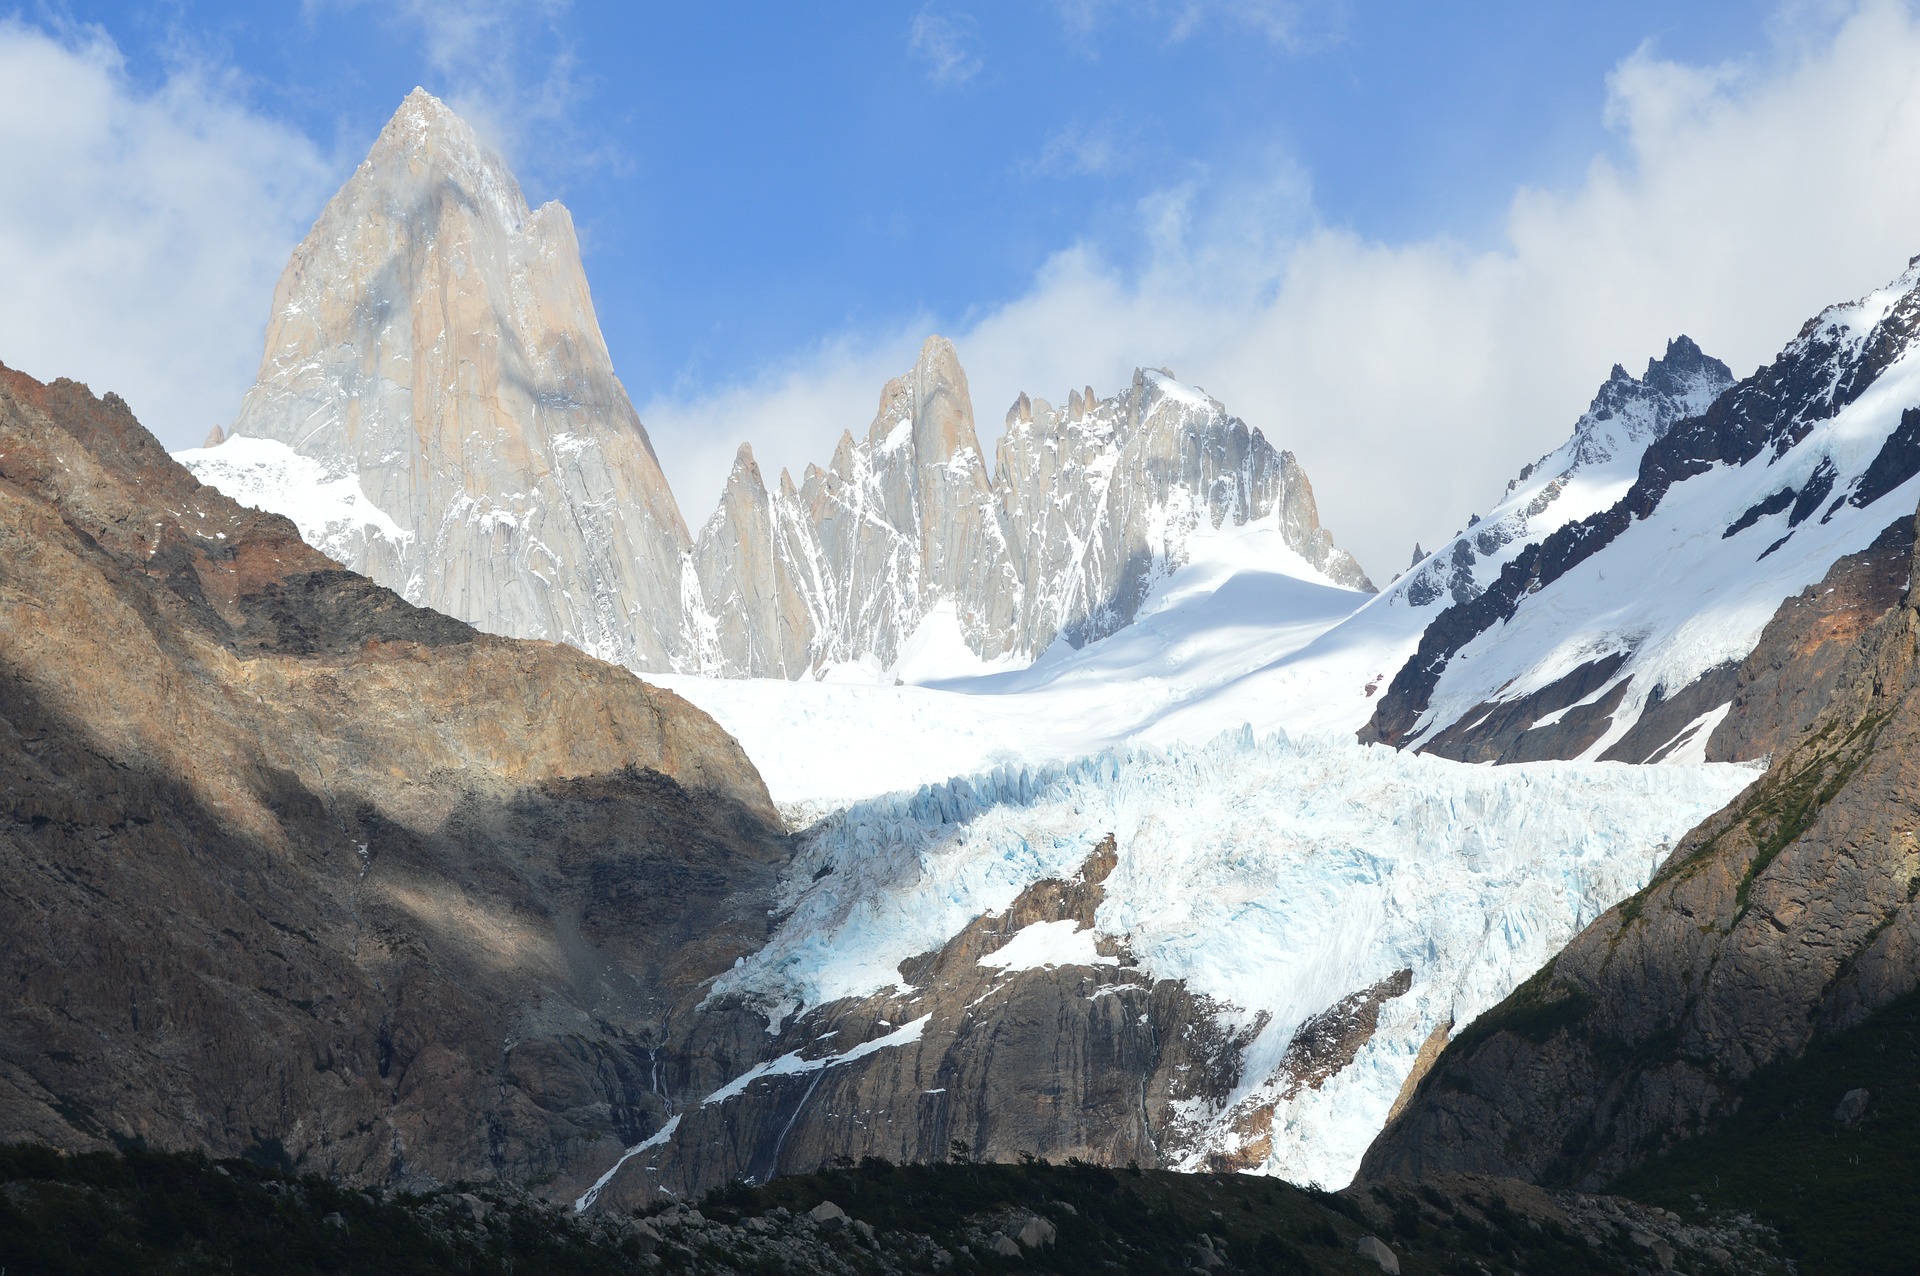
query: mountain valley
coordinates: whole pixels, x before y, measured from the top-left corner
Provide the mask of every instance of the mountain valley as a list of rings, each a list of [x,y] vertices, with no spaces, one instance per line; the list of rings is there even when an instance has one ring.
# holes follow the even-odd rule
[[[985,439],[955,344],[933,335],[826,464],[769,482],[744,442],[711,517],[689,525],[606,350],[568,210],[528,206],[512,173],[450,107],[416,89],[298,247],[275,292],[258,380],[229,427],[170,457],[116,395],[0,368],[0,932],[0,1145],[0,1238],[28,1235],[68,1193],[95,1203],[177,1174],[199,1195],[271,1196],[309,1231],[305,1193],[344,1221],[492,1271],[544,1254],[562,1270],[1767,1271],[1882,1270],[1893,1250],[1849,1191],[1906,1225],[1920,886],[1920,615],[1914,603],[1920,463],[1920,257],[1885,287],[1820,314],[1747,377],[1679,335],[1636,376],[1616,364],[1562,445],[1523,468],[1485,512],[1379,587],[1327,530],[1296,455],[1199,388],[1147,367],[1115,394],[1020,395]]]

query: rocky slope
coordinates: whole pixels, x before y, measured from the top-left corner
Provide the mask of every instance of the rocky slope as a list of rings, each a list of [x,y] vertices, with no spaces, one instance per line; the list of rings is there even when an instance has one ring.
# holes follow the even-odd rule
[[[1312,1273],[1455,1272],[1504,1261],[1565,1275],[1633,1272],[1663,1253],[1693,1268],[1717,1263],[1751,1273],[1785,1271],[1765,1231],[1725,1215],[1691,1221],[1627,1200],[1559,1193],[1459,1177],[1409,1193],[1381,1189],[1335,1196],[1243,1176],[1192,1176],[1043,1163],[898,1167],[875,1161],[781,1180],[760,1189],[732,1187],[691,1203],[659,1203],[642,1213],[561,1213],[522,1193],[492,1185],[406,1195],[356,1191],[235,1158],[220,1162],[141,1150],[63,1158],[41,1149],[0,1148],[0,1251],[21,1271],[110,1270],[117,1274],[214,1270],[312,1276],[457,1271],[489,1276],[535,1271],[552,1276],[626,1276],[630,1273],[819,1273],[823,1276],[968,1271],[1181,1273],[1195,1270]]]
[[[1584,512],[1502,558],[1495,574],[1441,579],[1431,563],[1408,585],[1430,595],[1447,588],[1450,604],[1423,627],[1416,649],[1384,690],[1361,738],[1475,762],[1578,756],[1633,761],[1697,752],[1718,730],[1736,689],[1735,673],[1782,602],[1823,577],[1837,560],[1871,545],[1895,512],[1913,507],[1920,468],[1920,360],[1913,347],[1920,306],[1920,267],[1912,267],[1883,289],[1814,317],[1772,363],[1712,398],[1722,370],[1687,349],[1670,349],[1667,364],[1684,355],[1693,389],[1674,399],[1690,412],[1641,445],[1628,473],[1590,488]],[[1742,739],[1757,748],[1766,728],[1719,734],[1722,756]],[[1448,556],[1473,567],[1473,549],[1456,542]]]
[[[889,671],[911,647],[939,644],[988,660],[1030,661],[1061,636],[1077,647],[1131,623],[1152,585],[1186,561],[1189,540],[1221,528],[1272,525],[1300,574],[1357,590],[1372,589],[1363,572],[1319,524],[1311,487],[1297,462],[1203,394],[1158,371],[1140,370],[1126,391],[1102,401],[1076,389],[1062,410],[1023,395],[1009,412],[990,478],[975,428],[967,381],[951,342],[930,337],[910,373],[889,383],[864,441],[844,434],[828,468],[809,467],[798,488],[785,472],[771,490],[743,447],[716,513],[699,534],[696,556],[704,597],[716,623],[723,668],[754,676],[796,676],[852,663]]]
[[[0,773],[0,981],[0,1136],[80,1149],[127,1141],[273,1157],[353,1183],[505,1178],[572,1197],[623,1147],[655,1128],[679,1093],[705,1094],[722,1082],[710,1051],[750,1055],[764,1035],[757,1019],[716,1010],[691,1023],[706,981],[766,941],[770,896],[789,851],[759,777],[733,740],[691,706],[569,646],[499,639],[409,603],[308,548],[287,520],[240,506],[176,466],[116,397],[0,371]]]
[[[1570,1184],[1603,1182],[1728,1119],[1761,1071],[1797,1059],[1821,1038],[1867,1021],[1920,984],[1920,857],[1913,801],[1920,761],[1920,626],[1908,575],[1900,602],[1860,628],[1873,606],[1825,608],[1817,591],[1782,609],[1758,648],[1769,655],[1741,675],[1742,693],[1784,705],[1775,718],[1790,726],[1811,715],[1810,729],[1769,739],[1780,751],[1762,781],[1683,841],[1648,888],[1601,917],[1505,1002],[1459,1036],[1365,1159],[1367,1175],[1412,1175],[1457,1168]],[[1881,597],[1893,584],[1871,554],[1835,569],[1833,590],[1864,574]],[[1792,693],[1831,686],[1817,714]],[[1911,529],[1888,543],[1911,546]]]
[[[260,370],[224,444],[184,457],[202,478],[241,498],[295,516],[316,548],[412,601],[508,636],[549,638],[643,671],[698,666],[703,635],[683,596],[689,535],[641,424],[614,372],[591,302],[571,218],[558,202],[530,211],[510,171],[445,104],[415,89],[296,250],[276,288]]]

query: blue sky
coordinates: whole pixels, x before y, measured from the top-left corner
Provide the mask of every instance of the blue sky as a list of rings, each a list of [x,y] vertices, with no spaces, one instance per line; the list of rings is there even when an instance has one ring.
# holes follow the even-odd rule
[[[1672,4],[1417,3],[1181,6],[1136,4],[574,5],[308,3],[286,6],[182,1],[161,5],[70,3],[64,12],[113,36],[136,79],[156,86],[185,57],[234,68],[243,97],[327,145],[344,171],[415,83],[484,118],[536,202],[559,197],[581,226],[598,306],[618,366],[637,395],[735,380],[829,333],[924,314],[951,321],[1019,294],[1049,256],[1076,242],[1095,242],[1122,265],[1143,251],[1131,211],[1143,193],[1171,181],[1227,181],[1248,170],[1292,165],[1311,192],[1311,216],[1370,236],[1488,238],[1516,184],[1566,184],[1608,139],[1601,122],[1607,71],[1646,41],[1692,62],[1747,56],[1766,46],[1768,9],[1749,0]]]
[[[776,466],[824,457],[840,427],[862,430],[880,386],[931,329],[957,337],[988,435],[1017,389],[1051,395],[1090,379],[1104,394],[1136,364],[1169,364],[1303,457],[1335,534],[1380,575],[1497,495],[1499,481],[1558,440],[1615,359],[1636,367],[1684,328],[1746,372],[1817,306],[1877,284],[1920,248],[1920,196],[1880,171],[1911,153],[1904,125],[1868,155],[1825,156],[1809,112],[1834,129],[1897,112],[1913,15],[1895,3],[1284,3],[1277,0],[1085,0],[820,6],[563,3],[559,0],[106,4],[73,2],[16,9],[0,35],[48,66],[64,55],[92,72],[115,124],[65,147],[99,159],[75,205],[117,198],[131,172],[212,170],[230,189],[193,245],[191,196],[168,201],[177,226],[113,250],[136,274],[149,253],[155,281],[103,306],[202,306],[201,353],[138,346],[183,340],[179,317],[129,325],[109,359],[83,304],[59,300],[74,331],[0,315],[0,360],[151,386],[144,415],[177,447],[231,414],[249,378],[277,265],[408,89],[421,83],[471,117],[508,155],[533,202],[559,197],[573,210],[613,361],[656,436],[690,523],[705,517],[734,444],[746,437]],[[38,93],[0,91],[0,146],[49,131],[65,81]],[[1833,197],[1765,221],[1714,196],[1751,203],[1804,169]],[[0,220],[0,261],[65,259],[60,229]],[[112,272],[78,266],[47,285],[113,293]],[[1699,170],[1746,165],[1747,186]],[[124,222],[145,232],[163,218],[133,209]],[[1406,474],[1382,475],[1382,455],[1402,456]],[[36,190],[71,180],[52,162]]]

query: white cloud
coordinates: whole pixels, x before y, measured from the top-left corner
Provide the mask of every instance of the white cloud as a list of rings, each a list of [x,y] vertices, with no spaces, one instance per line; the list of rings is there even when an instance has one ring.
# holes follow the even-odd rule
[[[1117,139],[1111,126],[1106,124],[1091,126],[1074,121],[1049,133],[1036,156],[1022,167],[1027,173],[1044,176],[1107,176],[1130,166],[1132,148]]]
[[[337,179],[336,167],[304,134],[261,118],[239,103],[222,75],[195,65],[177,66],[156,90],[135,88],[113,43],[97,29],[69,29],[58,34],[0,19],[0,330],[0,360],[43,380],[65,375],[123,395],[143,421],[173,447],[198,443],[211,424],[230,420],[257,367],[268,298],[288,256]]]
[[[1608,111],[1620,156],[1596,156],[1576,189],[1516,191],[1494,247],[1480,252],[1443,239],[1387,244],[1302,220],[1306,181],[1279,164],[1270,183],[1233,188],[1215,179],[1152,195],[1139,213],[1153,249],[1142,267],[1122,269],[1093,244],[1060,252],[1019,299],[948,326],[970,374],[983,435],[995,435],[1007,403],[1022,389],[1057,400],[1084,380],[1108,394],[1136,364],[1168,365],[1302,458],[1334,535],[1382,577],[1403,565],[1413,541],[1448,534],[1493,500],[1518,466],[1558,443],[1616,359],[1635,371],[1684,331],[1743,375],[1771,356],[1817,309],[1884,283],[1920,248],[1920,24],[1903,4],[1868,3],[1809,37],[1805,21],[1766,66],[1691,67],[1640,50],[1612,73]],[[751,439],[768,467],[827,457],[841,428],[865,429],[883,379],[906,368],[922,333],[894,331],[836,340],[755,383],[707,399],[654,402],[646,413],[693,522],[707,515],[736,440]]]
[[[942,15],[928,4],[915,14],[908,27],[908,47],[911,53],[928,64],[928,76],[938,85],[949,86],[962,84],[974,77],[982,68],[983,62],[975,48],[976,27],[972,17],[962,14]]]
[[[1071,32],[1090,33],[1111,15],[1121,15],[1124,20],[1151,22],[1165,31],[1167,39],[1176,43],[1207,27],[1248,28],[1289,52],[1305,52],[1337,42],[1345,33],[1347,0],[1055,0],[1062,22]]]

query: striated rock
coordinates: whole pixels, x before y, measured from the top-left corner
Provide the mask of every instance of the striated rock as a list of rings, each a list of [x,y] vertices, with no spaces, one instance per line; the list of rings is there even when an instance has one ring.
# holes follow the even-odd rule
[[[1839,559],[1822,580],[1785,601],[1768,624],[1754,650],[1738,668],[1726,717],[1713,729],[1705,750],[1708,761],[1732,761],[1770,757],[1800,740],[1827,707],[1862,635],[1905,598],[1914,550],[1914,519],[1897,517],[1866,550]]]
[[[1797,1057],[1820,1037],[1858,1024],[1920,983],[1920,845],[1915,839],[1912,795],[1920,781],[1920,621],[1908,600],[1884,613],[1847,646],[1844,660],[1816,662],[1833,670],[1831,695],[1808,733],[1778,753],[1762,780],[1683,841],[1646,889],[1602,916],[1505,1002],[1462,1031],[1366,1156],[1362,1175],[1408,1177],[1451,1169],[1514,1175],[1545,1184],[1603,1183],[1729,1116],[1756,1070]],[[1790,615],[1783,628],[1818,631]]]
[[[655,1199],[662,1187],[678,1195],[736,1177],[760,1182],[844,1158],[882,1157],[896,1162],[939,1162],[961,1147],[967,1160],[1012,1161],[1021,1156],[1072,1157],[1102,1165],[1162,1165],[1177,1160],[1187,1141],[1181,1125],[1190,1109],[1213,1107],[1233,1091],[1250,1034],[1228,1033],[1217,1024],[1219,1007],[1173,980],[1149,980],[1108,940],[1088,963],[995,962],[996,953],[1033,925],[1089,927],[1118,854],[1108,838],[1071,881],[1048,879],[1029,887],[1006,912],[977,919],[941,948],[902,965],[903,988],[823,1005],[785,1025],[767,1053],[783,1062],[760,1067],[685,1112],[671,1142],[644,1166],[634,1161],[611,1182],[606,1199],[634,1203]]]
[[[1371,581],[1320,525],[1311,485],[1292,453],[1279,451],[1210,397],[1160,371],[1139,370],[1126,392],[1094,403],[1090,390],[1078,418],[1070,411],[1037,413],[1032,421],[1011,421],[997,449],[995,482],[1012,536],[1017,576],[1027,583],[1028,597],[1017,649],[1035,656],[1060,635],[1076,646],[1105,636],[1130,623],[1154,580],[1185,561],[1189,539],[1219,528],[1273,522],[1306,571],[1348,588],[1373,592]]]
[[[115,396],[0,370],[0,872],[0,980],[0,1142],[28,1139],[76,1149],[128,1141],[256,1157],[356,1183],[537,1182],[570,1197],[664,1119],[682,1094],[712,1089],[714,1048],[749,1050],[764,1036],[756,1019],[715,1009],[690,1027],[705,982],[766,941],[772,885],[789,852],[763,785],[736,743],[698,710],[566,645],[501,640],[409,603],[305,546],[287,520],[237,505],[174,464]]]
[[[949,341],[928,339],[911,373],[888,383],[864,443],[844,434],[828,470],[810,467],[797,492],[786,477],[757,546],[741,540],[755,524],[719,516],[703,530],[698,558],[703,565],[765,556],[781,563],[774,606],[782,615],[806,616],[805,663],[785,663],[787,676],[866,659],[889,668],[922,621],[942,602],[952,607],[960,633],[978,654],[1005,655],[1021,595],[1007,552],[1007,531],[990,487],[974,425],[965,374]],[[772,646],[728,645],[728,633],[768,632],[764,625],[730,623],[726,603],[749,596],[724,574],[702,575],[702,589],[717,605],[725,666],[741,671],[773,667],[784,660]],[[734,482],[721,511],[731,504]]]
[[[709,655],[695,599],[685,598],[690,538],[643,428],[614,372],[593,309],[570,216],[557,202],[531,211],[506,166],[441,102],[416,88],[296,250],[276,289],[260,372],[223,444],[181,458],[203,478],[297,516],[316,547],[402,596],[503,635],[554,639],[639,670],[696,669]],[[313,507],[311,482],[274,478],[272,445],[319,465],[323,481],[349,484],[377,514],[333,522]]]
[[[693,560],[713,622],[713,640],[728,672],[750,677],[797,678],[814,666],[815,613],[822,605],[818,559],[808,529],[794,520],[798,497],[784,471],[779,499],[769,495],[749,445],[741,444],[718,509],[699,534]],[[814,590],[802,587],[811,578]]]

